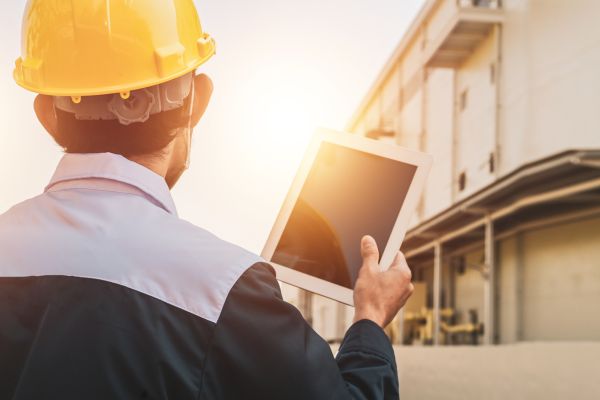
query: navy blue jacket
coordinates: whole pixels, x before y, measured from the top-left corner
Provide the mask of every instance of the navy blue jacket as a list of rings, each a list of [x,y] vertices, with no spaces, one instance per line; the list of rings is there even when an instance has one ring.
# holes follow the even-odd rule
[[[142,166],[114,154],[66,154],[43,194],[19,204],[0,216],[0,400],[59,399],[388,399],[398,398],[398,380],[392,347],[381,329],[370,321],[360,321],[350,328],[335,359],[327,343],[316,334],[293,306],[283,301],[273,269],[260,258],[178,218],[165,180]]]

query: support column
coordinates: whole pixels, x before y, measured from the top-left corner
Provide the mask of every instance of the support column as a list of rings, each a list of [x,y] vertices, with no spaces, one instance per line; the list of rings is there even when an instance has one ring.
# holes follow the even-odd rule
[[[433,342],[435,346],[439,345],[440,341],[441,298],[441,279],[442,257],[442,246],[440,242],[436,242],[434,249],[434,263],[433,286]]]
[[[404,345],[404,325],[405,327],[404,320],[405,319],[404,306],[400,311],[397,317],[399,319],[398,324],[399,331],[398,342],[397,344],[402,345]]]
[[[344,338],[346,327],[346,305],[340,302],[336,303],[336,328],[335,339],[340,341]]]
[[[304,290],[300,288],[299,308],[305,319],[310,326],[313,327],[313,301],[312,293]]]
[[[494,344],[495,330],[495,274],[495,261],[494,246],[495,242],[494,235],[494,229],[493,220],[487,215],[485,226],[484,261],[486,270],[484,285],[484,344],[489,345]]]

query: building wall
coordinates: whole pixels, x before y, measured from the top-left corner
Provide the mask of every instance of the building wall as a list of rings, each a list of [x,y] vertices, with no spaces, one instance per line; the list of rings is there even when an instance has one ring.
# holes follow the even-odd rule
[[[524,231],[496,242],[496,331],[495,343],[508,344],[525,341],[600,341],[600,319],[596,317],[600,300],[600,217],[558,224],[547,228]],[[469,310],[477,310],[479,321],[483,321],[484,278],[481,272],[484,258],[482,248],[462,253],[466,267],[462,273],[449,265],[450,258],[446,253],[442,267],[442,308],[452,307],[457,313],[456,323],[469,323]],[[426,283],[427,298],[426,307],[433,308],[433,267],[432,263],[418,266],[414,274],[415,281]]]
[[[452,167],[453,159],[452,149],[453,143],[453,117],[454,95],[454,71],[447,69],[437,69],[431,71],[428,75],[426,87],[426,105],[427,111],[425,123],[426,130],[423,150],[433,155],[434,162],[426,184],[425,193],[436,193],[436,196],[427,196],[423,197],[424,205],[424,216],[433,215],[447,208],[452,202],[454,180]]]
[[[497,317],[498,343],[507,344],[523,341],[600,341],[600,320],[597,316],[600,300],[600,217],[520,233],[497,243]],[[457,322],[468,322],[468,310],[476,309],[481,322],[483,314],[484,282],[482,275],[476,268],[482,265],[483,253],[479,250],[464,254],[467,267],[463,274],[453,274],[447,262],[443,265],[443,292],[442,307],[453,307],[460,316]],[[313,328],[327,340],[339,340],[352,321],[353,309],[347,306],[339,307],[336,302],[319,296],[313,296]],[[418,280],[427,283],[427,306],[432,307],[433,266],[425,266],[416,276]]]
[[[521,233],[498,244],[499,277],[498,281],[499,299],[498,317],[499,325],[499,339],[501,343],[512,343],[517,341],[546,340],[600,340],[600,319],[596,317],[600,300],[600,217]]]
[[[460,316],[459,322],[464,323],[469,322],[468,315],[469,310],[476,310],[479,321],[483,321],[484,280],[481,272],[481,268],[483,263],[483,254],[480,250],[465,255],[466,268],[463,274],[455,274],[455,294],[454,298],[455,308],[458,312]]]
[[[402,82],[403,88],[409,87],[414,78],[419,74],[422,67],[422,51],[423,37],[419,34],[409,43],[401,61],[402,77]]]
[[[522,301],[522,340],[600,340],[600,318],[598,318],[600,301],[600,218],[525,233],[522,237],[523,244]]]
[[[497,105],[496,97],[497,89],[496,80],[492,71],[495,67],[497,55],[496,35],[494,31],[475,49],[471,56],[456,72],[456,124],[455,163],[454,178],[457,182],[459,173],[465,173],[466,179],[466,185],[463,191],[456,190],[456,200],[464,198],[494,181],[495,175],[490,169],[489,157],[495,157],[496,149],[496,127]],[[428,192],[426,196],[433,196],[436,192]]]
[[[501,148],[501,172],[506,173],[527,162],[571,148],[591,148],[600,146],[600,114],[597,109],[600,102],[600,80],[597,75],[600,68],[600,25],[597,17],[600,13],[600,2],[593,0],[503,0],[505,18],[502,31]]]
[[[346,331],[352,323],[354,312],[353,308],[344,304],[338,302],[318,295],[313,295],[313,329],[322,337],[326,340],[332,342],[340,342]]]
[[[435,162],[428,181],[419,214],[412,220],[412,225],[431,217],[525,164],[566,150],[600,147],[600,80],[597,75],[600,68],[600,0],[502,0],[504,22],[473,50],[472,55],[457,69],[423,69],[423,41],[434,41],[455,8],[455,1],[441,1],[436,15],[419,29],[398,60],[355,126],[358,133],[364,134],[373,128],[391,128],[396,132],[396,144],[432,153]],[[497,290],[497,340],[501,343],[534,340],[600,340],[600,319],[593,317],[600,300],[600,220],[596,219],[527,232],[505,239],[497,244],[498,271]],[[481,318],[483,311],[483,279],[479,272],[471,268],[450,282],[450,270],[444,263],[443,303],[456,306],[465,320],[469,309],[477,309]],[[330,339],[338,334],[325,325],[336,318],[326,309],[335,303],[320,299],[314,313],[324,313],[325,317],[315,317],[316,329]],[[468,264],[481,263],[481,251],[466,254]],[[420,276],[424,282],[432,282],[432,268],[425,266]],[[460,172],[466,172],[466,188],[461,191],[457,188]],[[461,111],[461,94],[466,91],[466,107]],[[428,286],[428,302],[431,307],[432,288]],[[494,171],[490,170],[490,155],[494,155]],[[350,311],[346,310],[343,317],[348,325]]]
[[[422,103],[422,92],[420,89],[408,102],[404,103],[400,119],[400,125],[399,129],[400,133],[397,137],[397,143],[401,146],[416,150],[420,149],[422,129],[422,119],[421,115]]]
[[[600,26],[594,17],[600,14],[600,2],[593,0],[507,0],[502,3],[505,20],[499,31],[493,30],[456,72],[456,84],[449,82],[452,69],[428,69],[426,88],[422,88],[423,59],[422,42],[435,40],[435,36],[443,31],[444,22],[455,9],[455,2],[443,2],[434,16],[415,37],[395,65],[356,125],[362,134],[379,127],[391,127],[397,134],[397,143],[403,146],[433,152],[437,168],[433,168],[431,180],[437,182],[450,159],[452,176],[446,179],[441,197],[438,185],[429,184],[426,190],[422,219],[426,219],[526,163],[569,149],[600,147],[600,113],[596,111],[600,100],[600,79],[596,79],[600,66]],[[466,189],[457,191],[458,175],[466,171]],[[467,108],[460,111],[461,97],[467,91]],[[448,199],[445,190],[450,183],[455,197]],[[495,172],[489,170],[490,154],[494,156]],[[448,137],[454,126],[455,130],[452,143]],[[392,114],[393,109],[399,109],[395,118]],[[447,100],[451,89],[453,101]]]
[[[388,131],[392,131],[396,134],[398,134],[398,121],[400,106],[400,97],[401,77],[401,71],[398,65],[395,65],[384,85],[381,92],[382,114],[381,129]]]
[[[497,292],[498,298],[497,306],[498,325],[497,323],[498,341],[501,343],[514,343],[518,341],[522,338],[521,321],[522,318],[520,300],[521,302],[522,281],[522,234],[501,241],[497,246],[498,280]]]

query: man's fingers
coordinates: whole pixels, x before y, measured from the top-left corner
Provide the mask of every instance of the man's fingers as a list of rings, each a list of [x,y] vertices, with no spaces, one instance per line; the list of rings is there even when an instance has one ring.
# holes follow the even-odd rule
[[[405,279],[409,281],[412,279],[412,273],[409,267],[405,257],[403,253],[398,251],[390,267],[390,270],[393,269],[397,270],[403,273]]]
[[[403,253],[399,251],[396,255],[391,265],[390,264],[390,269],[409,269],[406,259]]]
[[[363,265],[377,266],[379,261],[379,254],[376,242],[371,236],[364,236],[361,241],[361,253],[363,260]]]
[[[401,264],[401,252],[398,251],[395,256],[389,268],[390,269],[396,269],[400,268]]]

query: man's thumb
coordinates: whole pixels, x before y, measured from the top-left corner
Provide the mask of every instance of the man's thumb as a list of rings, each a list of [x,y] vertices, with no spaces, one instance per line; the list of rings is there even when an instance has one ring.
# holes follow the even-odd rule
[[[363,260],[363,264],[369,264],[373,266],[377,266],[379,259],[379,254],[376,242],[372,237],[367,235],[362,238],[361,243],[361,253]]]

